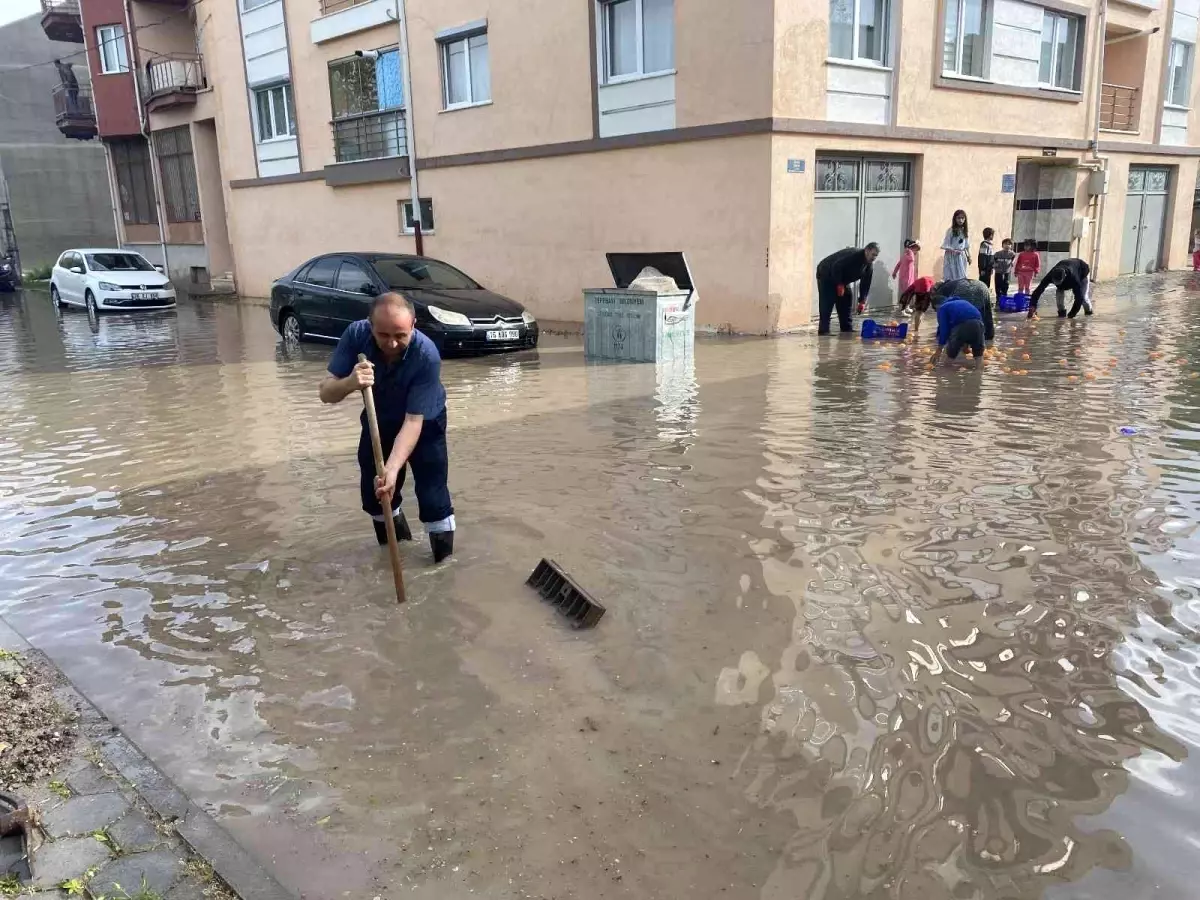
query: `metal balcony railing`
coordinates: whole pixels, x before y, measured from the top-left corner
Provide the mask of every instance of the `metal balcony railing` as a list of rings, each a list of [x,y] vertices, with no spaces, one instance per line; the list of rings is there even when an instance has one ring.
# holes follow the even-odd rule
[[[1104,129],[1131,132],[1139,131],[1140,107],[1140,88],[1104,83],[1101,88],[1100,127]]]
[[[52,92],[56,124],[67,137],[83,138],[93,137],[96,133],[96,118],[90,86],[71,86],[60,84],[55,86]]]
[[[201,56],[194,54],[174,54],[153,58],[140,74],[143,94],[147,99],[175,92],[193,92],[206,88],[206,80]]]
[[[41,7],[43,15],[50,13],[78,16],[80,15],[80,5],[79,0],[41,0]]]
[[[343,10],[369,1],[367,0],[319,0],[322,15],[325,15]]]
[[[335,157],[338,162],[346,162],[391,157],[408,156],[405,110],[395,109],[346,117],[333,121],[332,126],[335,148]]]

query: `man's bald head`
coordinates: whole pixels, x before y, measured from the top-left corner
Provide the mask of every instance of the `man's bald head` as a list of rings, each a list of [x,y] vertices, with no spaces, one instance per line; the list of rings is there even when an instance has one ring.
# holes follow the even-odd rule
[[[415,311],[411,303],[399,293],[389,292],[378,296],[373,303],[369,319],[376,344],[389,361],[402,356],[411,342],[415,328]]]

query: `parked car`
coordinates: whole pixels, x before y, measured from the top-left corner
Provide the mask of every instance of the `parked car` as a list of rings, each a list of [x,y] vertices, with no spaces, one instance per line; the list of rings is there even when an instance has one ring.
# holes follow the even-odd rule
[[[0,254],[0,291],[7,292],[15,291],[21,284],[21,275],[11,258]]]
[[[53,302],[60,307],[71,305],[85,307],[90,312],[172,308],[176,303],[176,290],[162,271],[136,252],[118,249],[76,249],[63,252],[52,269],[50,291]]]
[[[431,338],[442,353],[504,351],[535,348],[540,334],[536,320],[520,303],[486,289],[466,274],[444,262],[427,257],[380,253],[334,253],[313,258],[277,280],[272,286],[270,312],[273,324],[287,343],[310,338],[337,340],[351,322],[367,317],[373,298],[389,290],[401,294],[414,304],[417,328]]]

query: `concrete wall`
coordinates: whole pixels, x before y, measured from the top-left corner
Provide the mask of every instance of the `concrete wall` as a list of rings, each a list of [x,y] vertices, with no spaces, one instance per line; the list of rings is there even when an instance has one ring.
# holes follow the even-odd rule
[[[603,254],[624,249],[686,251],[702,295],[697,319],[705,328],[765,331],[769,136],[760,136],[682,144],[644,149],[428,171],[422,174],[422,190],[436,199],[437,233],[426,240],[426,252],[460,266],[487,286],[524,302],[541,318],[582,321],[582,289],[612,284]],[[232,236],[242,293],[265,296],[271,280],[314,254],[341,249],[411,250],[411,239],[399,236],[397,201],[407,196],[407,185],[331,188],[319,181],[241,189],[233,192]],[[721,189],[697,190],[697,185],[719,185]]]
[[[42,32],[39,17],[33,16],[0,27],[0,177],[6,181],[22,265],[27,268],[53,261],[68,246],[111,244],[116,240],[104,149],[98,142],[83,142],[65,138],[56,127],[52,92],[59,79],[53,65],[36,65],[69,55],[78,47],[49,41]],[[82,87],[88,84],[87,67],[79,64],[74,69]]]

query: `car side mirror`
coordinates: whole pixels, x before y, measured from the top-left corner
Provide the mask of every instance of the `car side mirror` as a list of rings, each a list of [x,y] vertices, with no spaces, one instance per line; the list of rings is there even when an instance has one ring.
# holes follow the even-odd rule
[[[160,265],[155,265],[154,268],[155,271],[161,274],[165,274],[164,266]]]
[[[371,297],[375,297],[379,295],[380,292],[378,288],[375,284],[368,282],[364,282],[360,289],[360,293],[364,294]]]
[[[73,266],[68,270],[75,274],[85,274],[83,269],[77,266]]]

